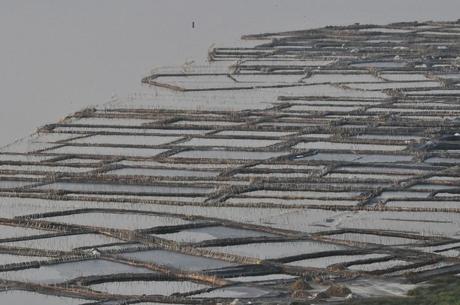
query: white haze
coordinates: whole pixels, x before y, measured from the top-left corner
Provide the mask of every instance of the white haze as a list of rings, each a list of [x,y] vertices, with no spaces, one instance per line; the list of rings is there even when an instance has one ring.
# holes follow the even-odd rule
[[[138,88],[142,77],[153,67],[180,64],[192,60],[199,62],[205,60],[207,50],[211,44],[230,45],[238,40],[242,34],[287,30],[356,23],[382,23],[418,20],[457,20],[460,16],[460,1],[394,0],[314,0],[283,1],[269,0],[230,0],[226,1],[210,0],[157,1],[87,0],[70,1],[58,0],[27,1],[13,0],[0,0],[0,146],[33,132],[35,128],[46,123],[54,122],[66,115],[87,106],[104,103],[114,96],[126,96]],[[196,26],[192,30],[193,20]]]

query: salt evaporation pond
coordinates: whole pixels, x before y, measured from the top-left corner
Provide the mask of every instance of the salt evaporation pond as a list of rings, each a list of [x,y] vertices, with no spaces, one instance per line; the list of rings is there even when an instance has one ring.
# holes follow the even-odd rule
[[[82,277],[94,275],[108,275],[118,273],[152,273],[152,271],[144,268],[140,268],[114,262],[96,259],[97,260],[90,260],[64,263],[53,265],[43,265],[39,268],[26,269],[15,271],[0,272],[0,278],[9,280],[40,283],[45,284],[52,284],[61,283],[78,277]]]
[[[126,281],[124,282],[108,282],[99,284],[91,285],[90,288],[97,291],[100,291],[112,294],[133,295],[170,295],[174,293],[184,293],[205,288],[209,288],[210,286],[193,282],[177,281]]]
[[[180,253],[163,250],[145,250],[147,251],[132,252],[121,254],[122,257],[135,259],[146,262],[163,265],[169,266],[173,268],[177,268],[192,271],[198,271],[210,269],[218,269],[231,266],[235,266],[235,264],[224,261],[203,257],[188,255]]]
[[[79,305],[90,302],[88,300],[73,298],[65,297],[50,295],[45,295],[27,291],[12,290],[10,291],[6,291],[0,292],[0,304],[29,305]]]

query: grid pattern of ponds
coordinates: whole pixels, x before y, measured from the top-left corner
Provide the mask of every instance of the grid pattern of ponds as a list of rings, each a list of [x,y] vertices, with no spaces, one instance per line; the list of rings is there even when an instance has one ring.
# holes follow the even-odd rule
[[[257,45],[245,47],[217,47],[209,51],[209,65],[162,68],[142,80],[147,86],[142,93],[95,108],[84,109],[59,122],[42,127],[34,135],[0,149],[0,252],[0,286],[14,291],[0,294],[0,300],[43,300],[77,304],[136,304],[141,303],[212,304],[240,298],[252,301],[288,304],[302,293],[292,293],[292,285],[300,278],[312,278],[306,299],[324,298],[326,289],[336,280],[350,287],[354,295],[369,296],[374,291],[401,294],[401,288],[437,275],[460,272],[460,58],[459,22],[430,22],[426,23],[398,23],[385,26],[358,25],[243,36]],[[368,280],[369,289],[359,286]]]

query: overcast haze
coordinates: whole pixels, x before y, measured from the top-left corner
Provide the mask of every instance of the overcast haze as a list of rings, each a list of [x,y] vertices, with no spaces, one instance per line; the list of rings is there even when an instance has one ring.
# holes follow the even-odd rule
[[[342,25],[354,23],[385,23],[398,21],[453,20],[460,18],[460,1],[391,0],[379,1],[362,0],[308,1],[243,0],[219,1],[215,0],[151,1],[82,0],[76,1],[13,1],[0,0],[0,146],[31,133],[40,125],[56,121],[68,114],[89,105],[100,104],[110,100],[112,96],[125,96],[135,91],[140,85],[140,80],[154,67],[168,65],[179,65],[189,60],[204,61],[210,44],[231,45],[243,34],[300,29],[330,25]],[[195,28],[190,27],[195,20]]]

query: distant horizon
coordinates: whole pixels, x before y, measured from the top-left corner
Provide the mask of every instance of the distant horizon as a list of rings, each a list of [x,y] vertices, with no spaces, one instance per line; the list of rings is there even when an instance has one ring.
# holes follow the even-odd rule
[[[211,44],[229,45],[240,39],[241,35],[304,29],[333,25],[344,25],[356,23],[384,24],[402,21],[454,21],[458,19],[458,1],[395,1],[375,2],[362,0],[344,1],[282,1],[268,0],[246,1],[139,1],[133,2],[117,1],[83,1],[65,2],[49,0],[45,1],[1,1],[0,6],[0,34],[2,41],[0,52],[0,97],[2,109],[0,113],[0,148],[34,132],[37,127],[53,122],[85,107],[101,104],[116,96],[123,97],[138,91],[142,77],[147,75],[152,68],[161,66],[178,65],[188,61],[202,62],[206,60],[206,51]]]

